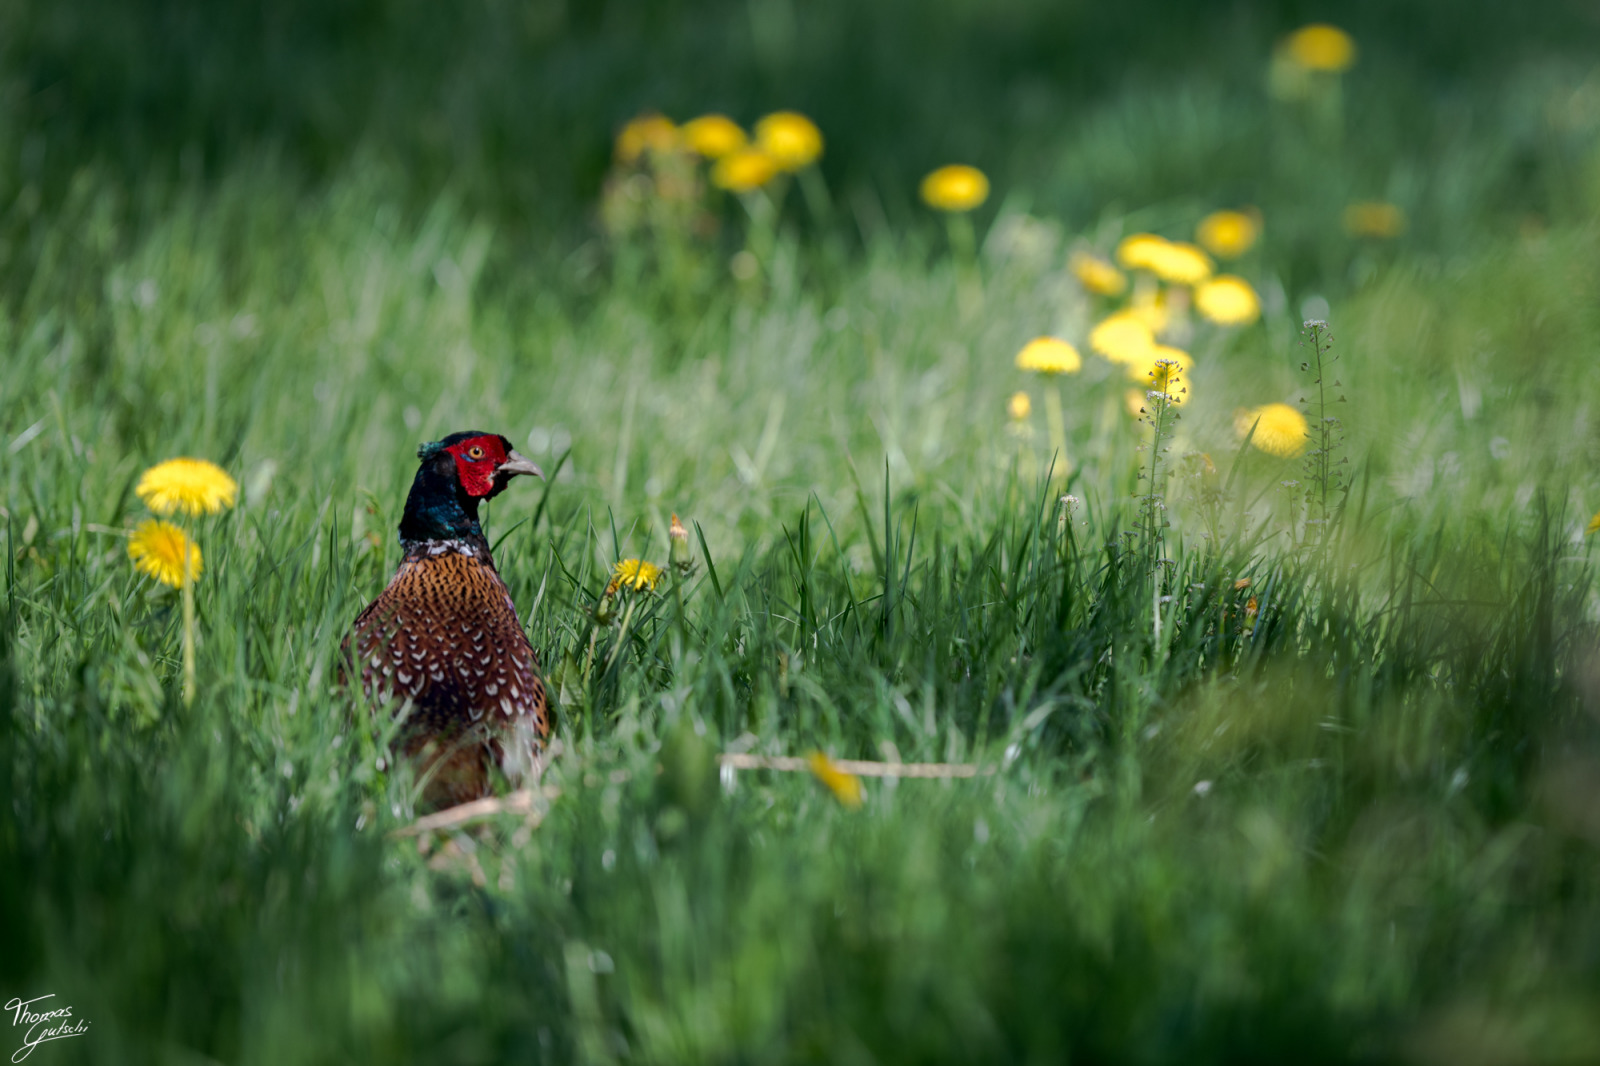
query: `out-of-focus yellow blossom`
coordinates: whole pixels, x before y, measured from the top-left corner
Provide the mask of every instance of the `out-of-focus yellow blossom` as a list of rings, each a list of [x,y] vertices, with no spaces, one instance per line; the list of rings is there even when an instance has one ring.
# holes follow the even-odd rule
[[[864,794],[859,778],[839,768],[822,752],[813,752],[807,759],[812,772],[821,783],[828,788],[843,806],[853,809],[859,809],[864,804]]]
[[[1244,254],[1254,245],[1260,234],[1260,218],[1251,212],[1232,210],[1219,210],[1208,215],[1197,225],[1196,236],[1198,243],[1220,258],[1231,259]]]
[[[1128,310],[1112,314],[1095,326],[1088,337],[1091,349],[1113,362],[1126,365],[1142,359],[1155,345],[1154,333],[1139,316]]]
[[[1117,296],[1126,290],[1127,278],[1115,265],[1097,256],[1083,252],[1076,252],[1070,258],[1069,267],[1082,286],[1090,292],[1100,295]]]
[[[629,121],[618,134],[615,144],[615,153],[618,160],[626,164],[632,164],[638,161],[646,151],[665,152],[673,150],[677,144],[677,128],[672,121],[659,113],[651,112],[639,116]]]
[[[164,521],[151,519],[143,522],[136,528],[129,542],[129,556],[138,570],[162,583],[175,588],[182,586],[186,577],[191,585],[202,574],[202,561],[200,549],[179,527]]]
[[[1301,412],[1288,404],[1274,403],[1250,409],[1241,410],[1235,413],[1234,428],[1240,439],[1249,434],[1253,424],[1256,428],[1250,443],[1261,450],[1273,455],[1286,458],[1298,455],[1306,446],[1308,427],[1307,421]]]
[[[1247,281],[1234,275],[1221,275],[1199,285],[1195,293],[1195,304],[1201,314],[1212,321],[1224,325],[1245,325],[1256,321],[1260,316],[1260,302],[1257,294]]]
[[[215,514],[234,505],[238,488],[233,478],[215,464],[203,459],[176,458],[155,465],[144,472],[135,488],[136,493],[154,513],[165,516],[180,512],[186,515]]]
[[[1585,535],[1592,535],[1600,531],[1600,513],[1596,513],[1590,520],[1585,531]]]
[[[1210,277],[1213,269],[1212,261],[1200,247],[1186,242],[1165,242],[1164,247],[1155,250],[1147,268],[1164,282],[1180,285],[1195,285]]]
[[[1031,415],[1031,399],[1026,391],[1016,391],[1009,399],[1007,407],[1010,418],[1018,422],[1026,420]]]
[[[1154,260],[1169,243],[1166,239],[1154,234],[1138,233],[1124,238],[1118,245],[1115,252],[1116,261],[1124,268],[1130,270],[1152,270]]]
[[[744,130],[736,123],[725,115],[713,113],[701,116],[686,122],[679,131],[681,143],[690,150],[706,158],[719,159],[746,146],[748,138]]]
[[[1125,312],[1142,321],[1153,334],[1159,334],[1166,330],[1172,319],[1172,312],[1168,304],[1165,293],[1153,289],[1135,293]]]
[[[1018,352],[1014,363],[1019,369],[1052,375],[1077,372],[1081,367],[1081,356],[1075,347],[1069,343],[1054,337],[1042,336],[1031,341]]]
[[[1320,23],[1305,26],[1291,34],[1284,42],[1284,50],[1292,61],[1306,70],[1339,73],[1354,65],[1357,53],[1355,43],[1349,34],[1335,26]]]
[[[1347,206],[1343,214],[1343,224],[1346,231],[1354,236],[1390,239],[1399,235],[1405,227],[1404,214],[1398,206],[1388,202],[1357,202]]]
[[[776,162],[780,169],[792,171],[801,169],[816,160],[823,152],[823,138],[817,126],[807,116],[791,111],[780,111],[768,115],[756,122],[755,131],[757,144]]]
[[[717,160],[711,171],[711,182],[718,187],[737,193],[749,192],[770,182],[781,171],[777,161],[766,152],[757,147],[738,150]]]
[[[975,167],[964,165],[948,165],[939,168],[926,175],[920,185],[920,197],[929,206],[945,212],[965,212],[975,209],[987,200],[990,190],[990,184],[985,174]]]

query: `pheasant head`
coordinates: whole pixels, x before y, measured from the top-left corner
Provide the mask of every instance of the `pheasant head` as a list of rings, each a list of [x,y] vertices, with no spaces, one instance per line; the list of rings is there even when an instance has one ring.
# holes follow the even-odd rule
[[[483,536],[478,517],[478,504],[503,492],[513,476],[529,474],[544,478],[544,474],[536,464],[516,452],[505,436],[466,430],[420,446],[417,453],[421,462],[408,496],[399,530],[402,546],[444,541],[483,542]]]

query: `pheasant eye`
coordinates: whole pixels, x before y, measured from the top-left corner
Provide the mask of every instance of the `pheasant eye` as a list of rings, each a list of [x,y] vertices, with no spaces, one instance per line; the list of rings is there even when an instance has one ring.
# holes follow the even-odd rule
[[[484,450],[481,446],[473,445],[468,451],[469,458],[473,460],[481,460],[484,456]]]

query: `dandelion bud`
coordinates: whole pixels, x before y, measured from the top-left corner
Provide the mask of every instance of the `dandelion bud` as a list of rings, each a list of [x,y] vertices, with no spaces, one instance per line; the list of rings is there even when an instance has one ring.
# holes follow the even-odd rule
[[[669,563],[680,575],[686,575],[694,569],[694,561],[690,552],[687,529],[681,523],[677,515],[673,513],[669,530]]]

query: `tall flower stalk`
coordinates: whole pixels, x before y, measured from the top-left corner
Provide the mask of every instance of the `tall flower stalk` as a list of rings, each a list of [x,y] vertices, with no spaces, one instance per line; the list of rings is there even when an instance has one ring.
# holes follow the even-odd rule
[[[1333,337],[1325,321],[1313,319],[1303,323],[1305,342],[1311,349],[1311,358],[1301,364],[1302,371],[1313,373],[1314,399],[1301,399],[1307,408],[1311,449],[1305,454],[1304,467],[1307,479],[1305,540],[1307,544],[1326,545],[1331,535],[1331,527],[1334,517],[1330,502],[1343,485],[1341,466],[1348,462],[1348,458],[1336,459],[1335,454],[1344,441],[1341,419],[1328,413],[1333,404],[1345,402],[1343,394],[1332,397],[1329,390],[1342,387],[1339,381],[1328,382],[1326,375],[1338,358],[1332,353]]]
[[[1140,527],[1145,553],[1153,570],[1161,558],[1164,544],[1165,504],[1163,489],[1163,458],[1179,416],[1176,409],[1186,391],[1182,381],[1180,365],[1174,360],[1160,359],[1150,373],[1150,382],[1140,416],[1151,428],[1149,470],[1139,474],[1140,480],[1148,480],[1147,491],[1140,495],[1141,510]]]

